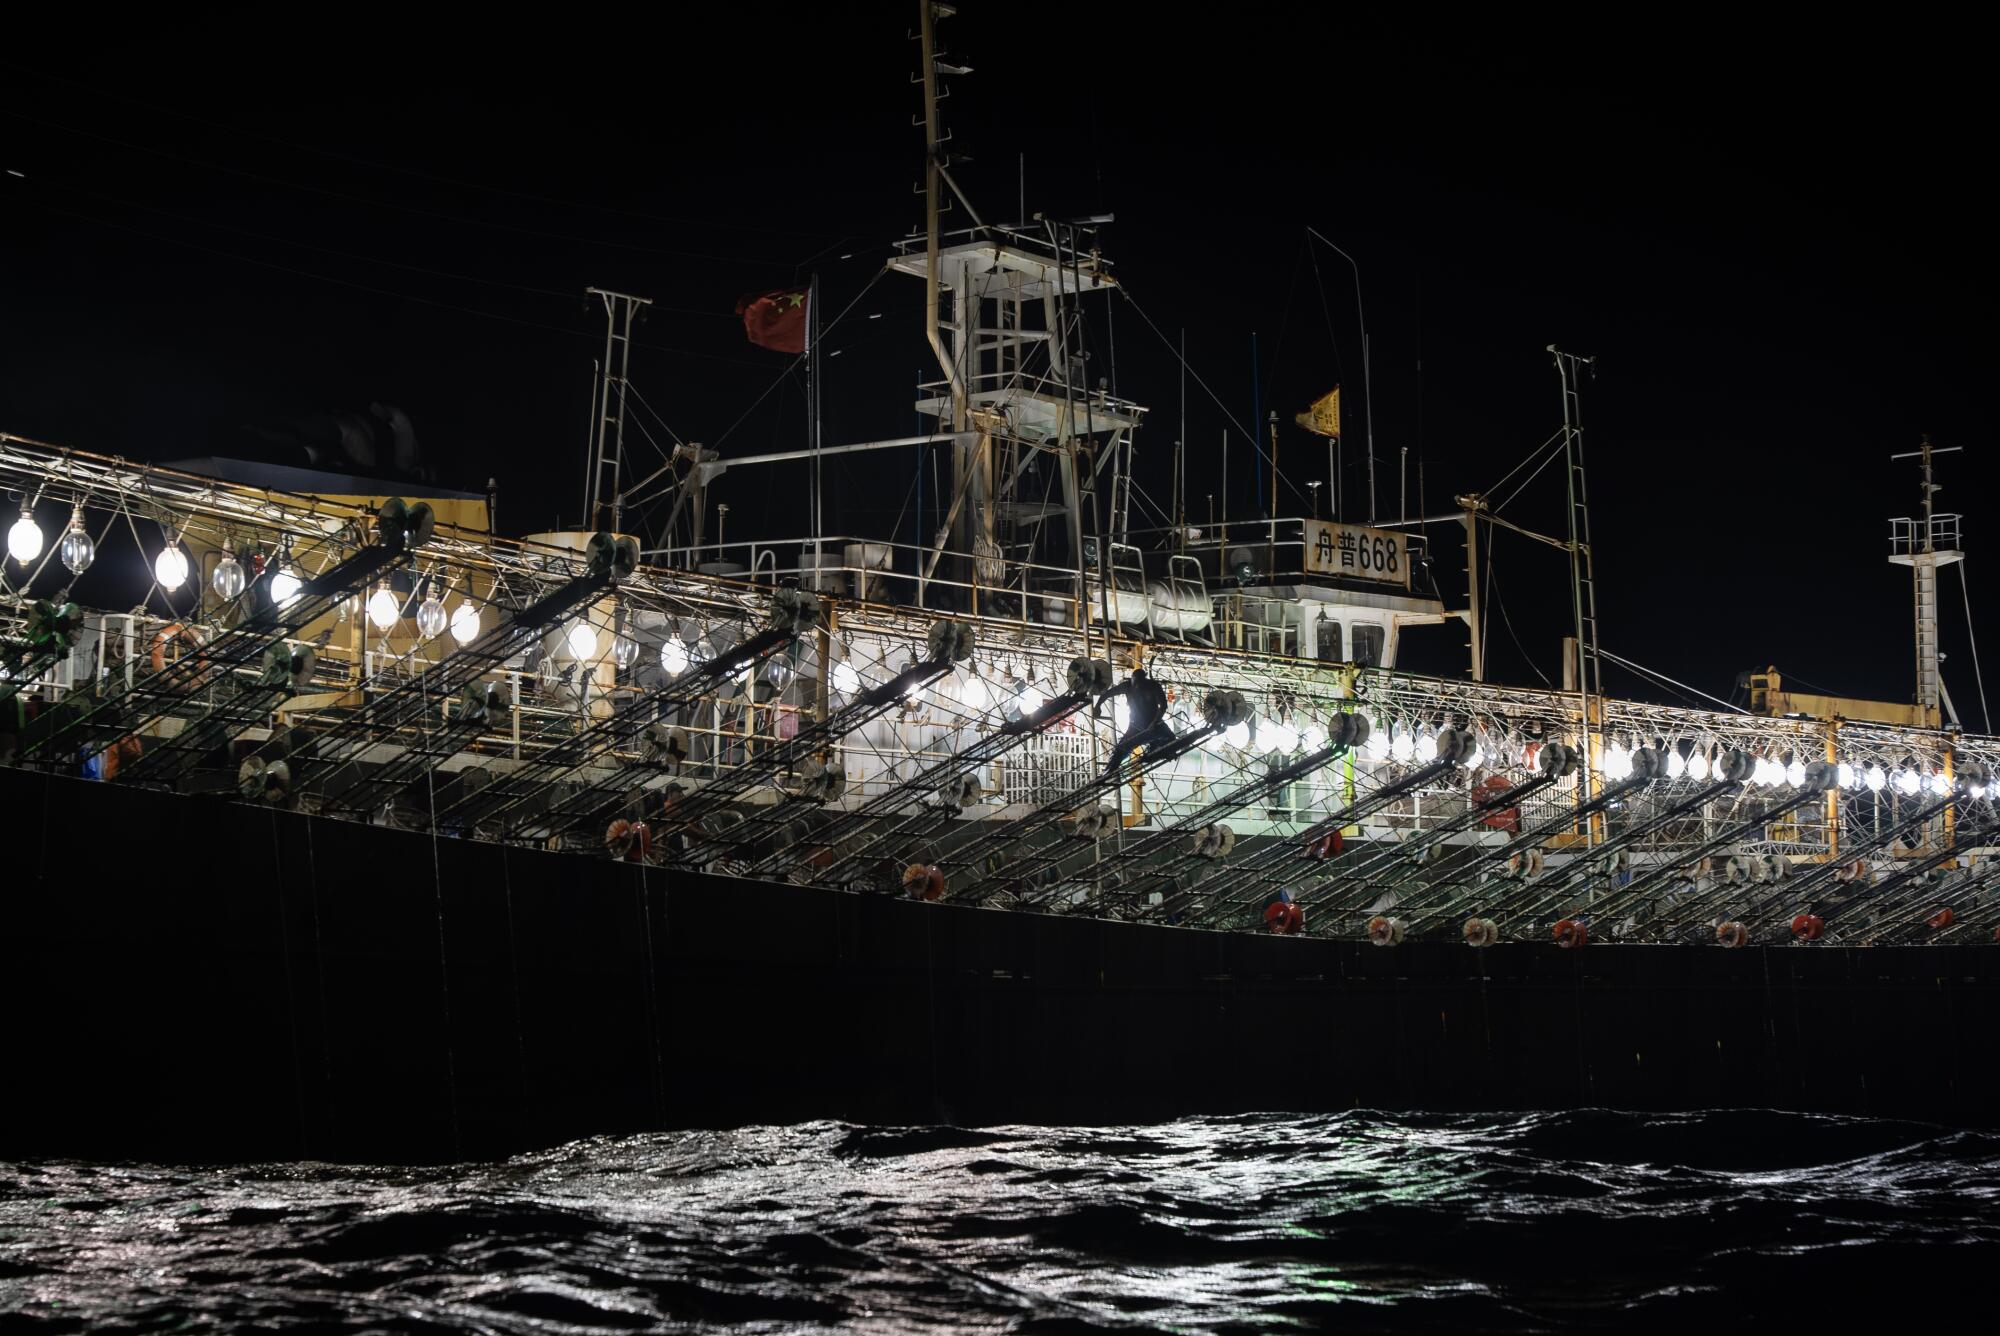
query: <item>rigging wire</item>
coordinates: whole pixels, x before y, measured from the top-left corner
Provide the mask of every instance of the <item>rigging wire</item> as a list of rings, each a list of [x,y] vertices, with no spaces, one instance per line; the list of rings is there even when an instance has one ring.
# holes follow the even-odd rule
[[[1192,366],[1160,328],[1138,304],[1128,288],[1120,286],[1118,290],[1132,306],[1134,310],[1180,363],[1182,367],[1218,408],[1224,417],[1244,435],[1263,459],[1270,463],[1276,476],[1285,483],[1302,504],[1309,504],[1308,499],[1296,484],[1278,468],[1276,461],[1254,431],[1247,431],[1224,402]]]
[[[1990,734],[1992,730],[1983,683],[1969,599],[1969,592],[1965,578],[1965,563],[1962,559],[1958,564],[1962,593],[1965,603],[1967,634],[1971,650],[1984,730]]]
[[[1689,693],[1737,713],[1750,714],[1748,710],[1673,679],[1608,651],[1603,651],[1600,646],[1599,652],[1603,657],[1670,688]]]

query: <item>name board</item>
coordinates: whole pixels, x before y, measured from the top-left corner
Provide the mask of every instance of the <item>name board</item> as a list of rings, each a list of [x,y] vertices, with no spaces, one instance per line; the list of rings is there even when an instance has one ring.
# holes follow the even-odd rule
[[[1306,572],[1399,585],[1407,589],[1411,582],[1406,535],[1395,531],[1309,520],[1305,522]]]

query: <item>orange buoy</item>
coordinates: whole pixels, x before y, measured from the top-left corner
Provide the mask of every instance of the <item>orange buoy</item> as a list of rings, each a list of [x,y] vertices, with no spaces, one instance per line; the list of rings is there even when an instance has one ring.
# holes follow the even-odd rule
[[[1470,797],[1476,805],[1494,800],[1509,790],[1512,782],[1505,776],[1496,774],[1490,776],[1472,789]],[[1485,827],[1511,833],[1519,832],[1520,812],[1518,805],[1491,811],[1480,820]]]
[[[1824,919],[1820,916],[1808,913],[1800,913],[1791,922],[1791,932],[1795,937],[1805,941],[1817,941],[1823,934],[1825,926]]]
[[[1927,920],[1927,925],[1934,930],[1940,930],[1950,927],[1955,920],[1955,914],[1953,909],[1947,906],[1941,909]]]
[[[1379,915],[1371,919],[1367,926],[1368,937],[1375,946],[1394,946],[1402,943],[1404,932],[1404,925],[1400,920]]]
[[[945,885],[945,878],[942,870],[935,864],[913,863],[906,868],[902,877],[902,884],[905,892],[916,898],[928,901],[939,900]]]
[[[1716,933],[1718,944],[1729,949],[1748,945],[1750,935],[1746,925],[1739,921],[1729,920],[1717,925]]]
[[[1553,925],[1553,935],[1557,945],[1564,948],[1574,948],[1584,946],[1588,939],[1587,923],[1583,920],[1570,918],[1566,918]]]
[[[1301,931],[1303,926],[1303,911],[1297,904],[1286,901],[1274,903],[1266,908],[1266,921],[1272,932],[1283,935],[1295,934]]]

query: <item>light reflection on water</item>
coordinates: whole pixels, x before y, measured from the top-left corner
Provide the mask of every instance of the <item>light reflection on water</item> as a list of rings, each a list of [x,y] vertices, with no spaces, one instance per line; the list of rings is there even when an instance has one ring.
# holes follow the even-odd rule
[[[871,1129],[828,1123],[594,1140],[500,1163],[435,1169],[360,1169],[309,1164],[192,1169],[47,1163],[0,1165],[0,1325],[46,1330],[439,1330],[493,1332],[1158,1329],[1224,1331],[1320,1326],[1440,1325],[1535,1330],[1571,1320],[1742,1318],[1852,1302],[1868,1276],[1903,1285],[1921,1255],[1926,1291],[1978,1279],[1972,1262],[2000,1241],[2000,1137],[1909,1124],[1740,1111],[1658,1117],[1596,1112],[1515,1116],[1246,1116],[1127,1128]]]

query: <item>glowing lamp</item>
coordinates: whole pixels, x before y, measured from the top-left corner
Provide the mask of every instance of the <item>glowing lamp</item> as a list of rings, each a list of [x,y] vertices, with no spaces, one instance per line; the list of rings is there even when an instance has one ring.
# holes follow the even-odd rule
[[[596,633],[586,622],[579,620],[571,625],[565,636],[565,645],[572,658],[582,661],[594,658],[597,652],[598,644]]]
[[[19,517],[8,533],[8,553],[15,561],[25,564],[36,559],[43,550],[44,536],[25,504]]]
[[[400,606],[396,596],[386,588],[379,588],[370,597],[366,606],[367,615],[378,631],[387,632],[399,618]]]
[[[844,660],[835,664],[831,672],[831,683],[834,690],[850,696],[859,690],[860,680],[857,670],[848,662]]]
[[[186,582],[189,572],[189,561],[177,542],[165,546],[154,560],[153,567],[154,578],[161,589],[171,593],[176,591]]]
[[[451,613],[450,630],[455,641],[461,646],[469,645],[481,632],[481,616],[476,606],[469,600],[462,603]]]

